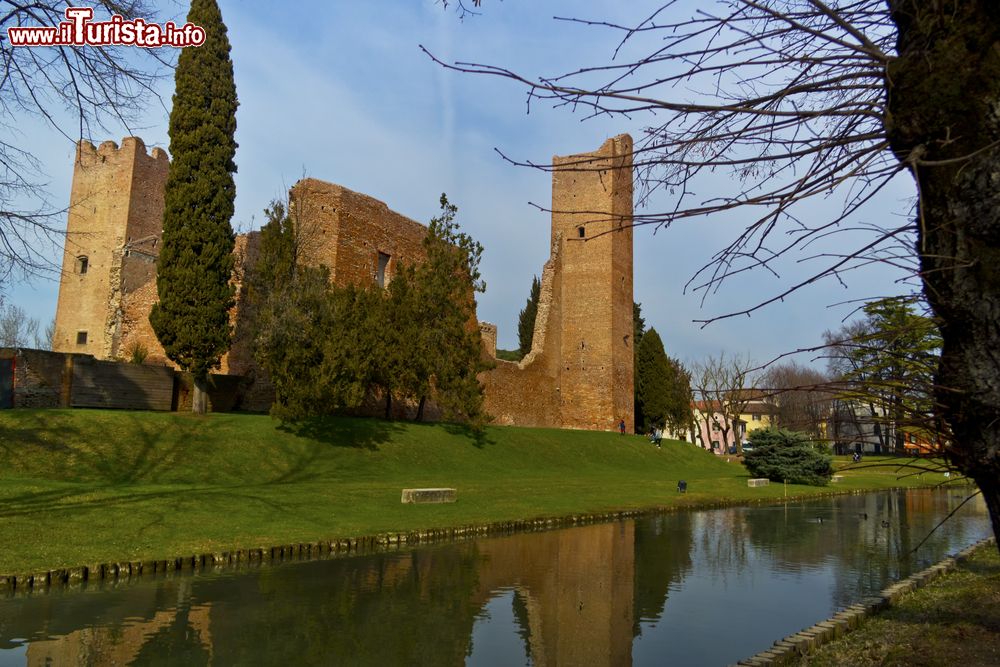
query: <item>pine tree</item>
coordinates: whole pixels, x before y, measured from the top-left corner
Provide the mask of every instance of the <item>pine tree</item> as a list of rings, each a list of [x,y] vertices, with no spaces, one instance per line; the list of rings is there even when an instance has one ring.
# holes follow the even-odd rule
[[[414,313],[411,362],[415,372],[411,393],[422,405],[431,394],[447,418],[480,424],[485,416],[482,411],[483,393],[477,375],[490,366],[484,361],[481,336],[475,316],[475,292],[483,292],[486,288],[478,270],[483,246],[461,231],[454,219],[458,209],[441,194],[441,215],[432,219],[424,243],[427,260],[414,269],[412,291],[421,307]],[[418,419],[422,417],[422,411],[418,411]]]
[[[175,75],[175,90],[169,124],[171,164],[166,185],[162,249],[159,255],[157,285],[159,300],[150,313],[150,321],[169,358],[193,375],[195,386],[193,410],[204,413],[208,375],[229,348],[231,333],[229,311],[233,303],[232,274],[234,237],[230,222],[234,209],[235,139],[237,98],[226,28],[215,0],[193,0],[187,20],[206,29],[206,43],[181,51]]]
[[[634,428],[636,433],[641,433],[645,431],[644,426],[645,420],[642,411],[642,404],[640,400],[639,393],[638,367],[637,363],[638,357],[638,351],[645,328],[645,321],[641,314],[641,304],[633,301],[633,368],[634,372],[633,379],[634,385],[633,389],[634,393]]]
[[[666,419],[669,389],[667,384],[670,371],[662,341],[654,328],[643,333],[636,355],[635,381],[636,387],[636,415],[643,415],[638,425],[642,432],[647,432],[655,426],[663,426]]]
[[[666,357],[668,369],[667,382],[667,395],[665,421],[665,426],[675,433],[687,432],[695,420],[692,407],[693,397],[690,374],[679,360],[667,355]]]
[[[641,336],[636,356],[635,380],[636,390],[635,415],[642,415],[637,420],[637,432],[647,432],[654,427],[667,427],[676,432],[686,429],[693,420],[691,404],[692,398],[689,375],[680,362],[666,355],[661,339],[655,328],[651,328]]]
[[[830,369],[846,386],[840,397],[849,407],[847,414],[853,413],[852,403],[863,405],[867,414],[861,419],[880,426],[876,435],[881,446],[904,452],[904,430],[916,428],[932,433],[938,429],[934,396],[935,374],[939,367],[942,341],[936,320],[916,312],[914,299],[907,297],[890,297],[868,303],[864,308],[865,318],[844,326],[837,332],[826,332],[825,339],[830,349]],[[946,433],[936,433],[941,440],[949,439]]]
[[[528,354],[531,350],[539,300],[540,298],[540,282],[537,276],[534,276],[528,300],[524,308],[520,311],[518,323],[519,349],[522,358]]]

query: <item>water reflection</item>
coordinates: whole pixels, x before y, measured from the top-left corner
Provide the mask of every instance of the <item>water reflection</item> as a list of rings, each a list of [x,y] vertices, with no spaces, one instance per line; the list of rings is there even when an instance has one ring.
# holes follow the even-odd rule
[[[623,522],[423,548],[414,551],[302,563],[199,576],[182,574],[0,601],[0,665],[294,664],[353,665],[537,665],[726,664],[762,649],[776,639],[807,625],[989,533],[984,503],[970,503],[912,559],[906,557],[920,539],[965,497],[952,491],[871,494],[784,505],[671,514]]]

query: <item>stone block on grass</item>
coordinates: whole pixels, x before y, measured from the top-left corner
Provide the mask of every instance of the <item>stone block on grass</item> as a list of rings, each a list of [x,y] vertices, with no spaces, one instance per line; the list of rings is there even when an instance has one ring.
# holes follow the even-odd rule
[[[748,487],[760,487],[769,485],[769,479],[765,478],[756,478],[748,480]]]
[[[401,502],[405,504],[451,503],[457,501],[457,492],[455,488],[417,488],[415,489],[403,489],[402,492]]]

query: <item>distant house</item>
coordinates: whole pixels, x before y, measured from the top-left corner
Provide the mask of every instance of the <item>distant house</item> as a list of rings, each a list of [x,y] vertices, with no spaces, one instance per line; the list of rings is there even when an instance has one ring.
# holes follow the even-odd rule
[[[895,426],[890,418],[887,408],[875,402],[851,399],[835,400],[828,431],[836,453],[845,454],[857,452],[879,454],[893,452],[895,437]]]
[[[768,402],[763,398],[764,394],[756,390],[752,390],[754,396],[746,405],[739,418],[743,430],[742,439],[745,442],[750,433],[757,430],[770,427],[775,424],[774,413],[774,406]]]
[[[929,433],[922,429],[916,428],[911,428],[907,429],[901,429],[904,443],[904,449],[907,454],[913,456],[923,456],[940,455],[943,451],[943,444],[937,435]]]
[[[726,416],[719,401],[694,401],[692,405],[695,419],[695,444],[721,455],[731,453],[738,444],[746,441],[749,434],[759,429],[770,427],[773,423],[773,407],[764,400],[762,393],[755,390],[743,390],[752,393],[752,397],[744,406],[742,412],[727,425]]]
[[[726,429],[726,419],[718,401],[694,401],[692,405],[695,422],[695,443],[703,448],[718,454],[727,453],[731,447],[735,445],[739,436],[736,428],[730,427],[727,434]]]

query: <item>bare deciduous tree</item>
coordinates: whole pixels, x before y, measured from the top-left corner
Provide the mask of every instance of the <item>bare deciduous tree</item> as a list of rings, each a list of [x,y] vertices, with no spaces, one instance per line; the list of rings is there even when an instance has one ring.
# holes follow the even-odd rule
[[[812,438],[819,440],[827,437],[826,424],[831,413],[834,394],[831,389],[828,377],[822,372],[792,361],[770,365],[765,372],[762,382],[767,400],[773,407],[772,419],[780,428],[808,433]]]
[[[0,297],[0,347],[14,348],[31,347],[39,349],[47,349],[43,335],[39,331],[39,320],[30,317],[21,307],[14,304],[5,303],[2,297]],[[44,335],[48,334],[47,328]]]
[[[810,276],[740,312],[749,313],[825,276],[839,279],[847,270],[880,261],[913,271],[940,324],[943,347],[936,379],[937,410],[954,432],[945,453],[958,468],[977,483],[989,507],[994,533],[1000,536],[1000,362],[1000,191],[995,184],[1000,175],[1000,6],[993,0],[671,0],[629,26],[597,20],[565,19],[615,32],[621,37],[613,61],[537,79],[494,65],[440,63],[452,69],[514,80],[529,88],[529,101],[541,100],[595,115],[614,115],[651,120],[634,154],[642,199],[661,189],[674,195],[669,209],[636,215],[635,224],[667,225],[679,219],[735,211],[747,214],[744,230],[694,277],[694,285],[711,292],[727,279],[754,269],[770,270],[792,252],[826,261]],[[856,213],[895,177],[908,172],[915,185],[915,207],[899,221],[862,222]],[[727,191],[706,190],[707,177],[719,169],[732,172]],[[814,245],[835,232],[846,232],[843,247],[815,250]],[[825,217],[815,202],[837,200],[837,212]]]
[[[710,436],[714,432],[720,433],[724,449],[729,446],[731,439],[741,453],[742,446],[740,418],[755,395],[755,363],[749,359],[738,355],[728,356],[723,352],[717,356],[711,355],[704,360],[693,364],[691,374],[691,389],[701,402],[698,406],[699,418],[704,426],[703,432]],[[711,449],[711,442],[703,442],[704,447]]]
[[[64,10],[74,4],[66,0],[43,0],[35,2],[0,1],[0,56],[3,62],[3,74],[0,78],[0,253],[0,281],[56,269],[50,257],[53,244],[64,234],[64,208],[50,206],[44,181],[46,169],[21,135],[18,118],[38,117],[71,142],[90,137],[95,130],[105,130],[109,125],[131,127],[148,98],[156,96],[153,86],[171,50],[122,47],[70,46],[14,47],[7,38],[7,28],[21,26],[55,26],[65,19]],[[127,19],[139,17],[150,21],[155,13],[144,0],[98,0],[88,5],[95,7],[95,21],[116,13]]]

